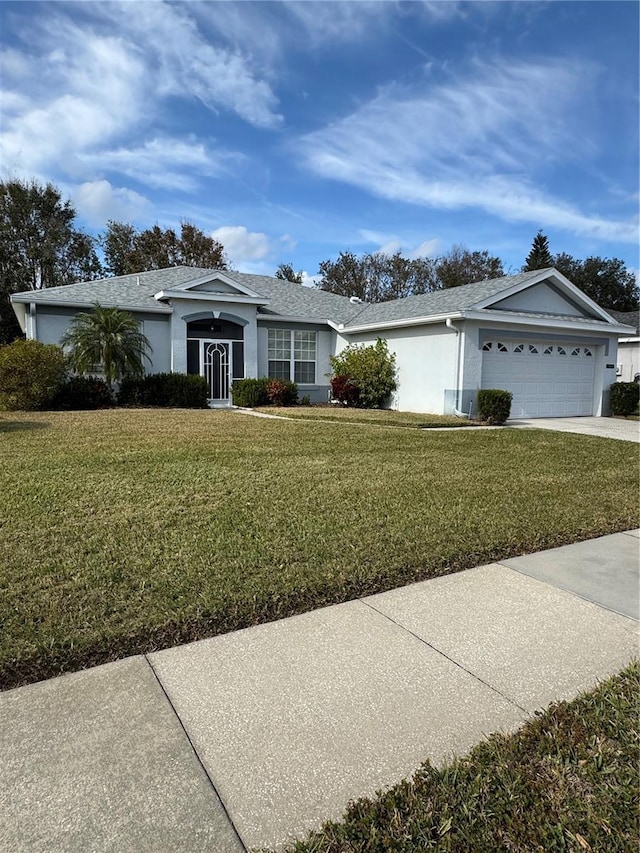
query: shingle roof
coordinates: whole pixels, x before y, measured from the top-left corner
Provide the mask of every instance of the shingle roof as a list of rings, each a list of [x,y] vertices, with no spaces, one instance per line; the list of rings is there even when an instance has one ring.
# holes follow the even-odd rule
[[[30,291],[14,294],[18,301],[57,303],[61,305],[91,305],[98,302],[104,305],[115,305],[136,310],[169,310],[166,304],[155,299],[154,294],[203,278],[217,271],[209,269],[181,266],[50,288],[40,291]],[[361,304],[352,304],[348,298],[272,277],[226,271],[221,271],[227,277],[269,299],[269,304],[259,313],[302,317],[320,320],[331,319],[338,322],[345,322],[363,309]]]
[[[611,316],[621,324],[631,326],[635,328],[636,335],[640,334],[640,311],[638,310],[627,312],[623,312],[605,309]]]
[[[410,296],[389,302],[368,305],[348,325],[362,325],[389,322],[455,312],[470,308],[480,302],[514,286],[539,277],[546,269],[512,275],[446,289],[427,294]]]
[[[134,309],[149,310],[168,309],[153,298],[155,294],[161,290],[182,284],[192,279],[200,278],[207,274],[210,270],[180,266],[171,268],[72,284],[38,291],[29,291],[16,294],[17,297],[28,297],[28,301],[39,302],[55,302],[61,305],[84,305],[98,302],[106,306],[112,305]]]
[[[272,277],[225,270],[221,272],[228,278],[268,299],[268,305],[257,308],[260,317],[279,316],[295,317],[320,321],[329,320],[344,324],[345,328],[413,319],[463,311],[514,286],[536,279],[547,270],[539,270],[508,276],[378,304],[352,303],[349,298]],[[181,266],[128,275],[15,294],[16,300],[86,306],[99,302],[104,305],[115,305],[133,310],[170,311],[168,303],[156,301],[154,294],[184,285],[214,274],[216,270]],[[638,313],[608,312],[621,322],[637,327]],[[527,312],[508,312],[504,314],[536,316]],[[563,316],[562,319],[580,322],[581,318]],[[542,319],[551,317],[539,314]]]

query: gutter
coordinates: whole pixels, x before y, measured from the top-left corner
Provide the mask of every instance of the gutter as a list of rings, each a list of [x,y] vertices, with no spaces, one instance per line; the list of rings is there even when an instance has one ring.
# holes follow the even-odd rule
[[[413,318],[367,324],[363,324],[358,326],[346,326],[342,323],[338,324],[329,321],[330,325],[342,334],[348,334],[414,326],[434,324],[445,322],[448,318],[464,319],[463,312],[455,312]]]
[[[26,304],[45,305],[64,309],[85,308],[93,308],[96,304],[96,300],[90,301],[65,301],[43,298],[39,298],[35,300],[27,294],[24,298],[16,298],[19,294],[10,295],[10,300],[12,304]],[[169,314],[173,313],[172,307],[138,306],[134,306],[111,302],[117,307],[135,313],[156,313]]]

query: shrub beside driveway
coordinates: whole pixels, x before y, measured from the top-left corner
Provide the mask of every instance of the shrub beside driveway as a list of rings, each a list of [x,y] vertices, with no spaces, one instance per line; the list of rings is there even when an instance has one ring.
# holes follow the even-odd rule
[[[537,430],[460,430],[434,433],[252,418],[229,412],[173,410],[106,410],[94,412],[0,414],[0,450],[2,454],[0,524],[0,684],[8,687],[133,653],[152,650],[261,622],[509,556],[638,526],[637,486],[629,472],[637,470],[637,445]]]

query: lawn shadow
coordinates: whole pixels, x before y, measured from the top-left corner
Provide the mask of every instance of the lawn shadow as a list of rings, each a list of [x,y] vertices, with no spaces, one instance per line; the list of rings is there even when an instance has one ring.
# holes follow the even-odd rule
[[[0,432],[15,432],[25,430],[34,430],[46,428],[50,426],[49,422],[35,421],[24,421],[4,420],[0,418]]]

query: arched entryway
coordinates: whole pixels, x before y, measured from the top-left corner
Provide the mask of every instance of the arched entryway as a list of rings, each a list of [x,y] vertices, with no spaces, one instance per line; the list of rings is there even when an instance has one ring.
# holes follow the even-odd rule
[[[207,380],[209,388],[209,400],[214,405],[229,405],[231,401],[231,385],[233,380],[244,378],[244,333],[243,324],[232,319],[210,313],[194,315],[187,319],[187,373],[203,375]]]

